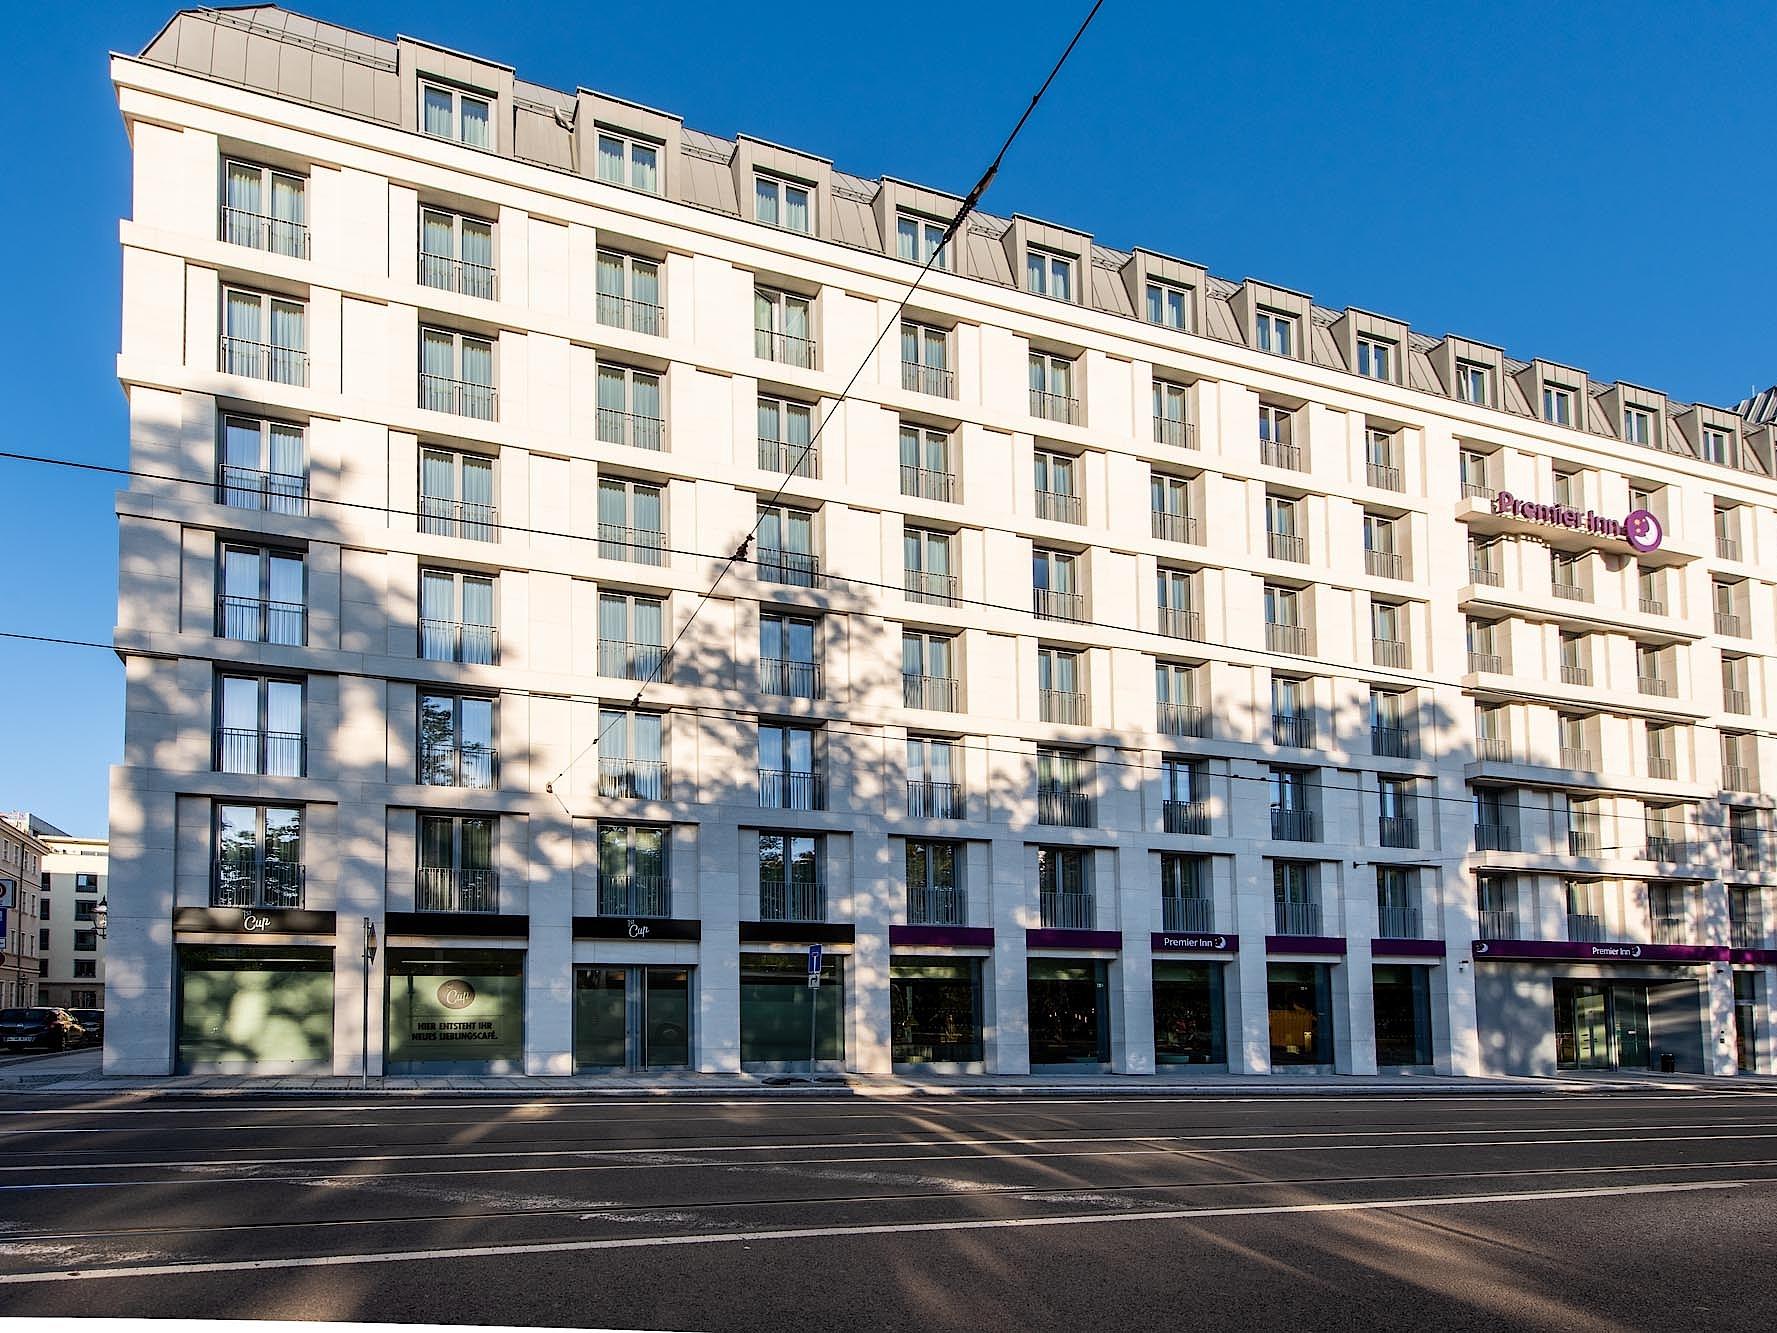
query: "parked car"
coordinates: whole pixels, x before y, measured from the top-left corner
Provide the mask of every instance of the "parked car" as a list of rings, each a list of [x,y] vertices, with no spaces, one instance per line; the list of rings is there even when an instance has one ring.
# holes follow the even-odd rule
[[[58,1051],[82,1045],[87,1039],[86,1031],[78,1021],[65,1010],[57,1007],[40,1006],[36,1007],[0,1009],[0,1047],[9,1050],[39,1049]]]
[[[80,1008],[67,1010],[85,1031],[88,1044],[101,1045],[103,1040],[103,1025],[104,1013],[102,1009],[92,1009]]]

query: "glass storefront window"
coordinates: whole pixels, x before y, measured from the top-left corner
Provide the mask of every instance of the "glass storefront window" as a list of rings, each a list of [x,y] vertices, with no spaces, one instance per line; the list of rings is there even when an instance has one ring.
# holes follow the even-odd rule
[[[1108,965],[1102,960],[1030,959],[1028,965],[1028,992],[1031,1065],[1109,1064],[1108,999]]]
[[[516,950],[389,951],[386,1068],[395,1073],[476,1072],[522,1073],[524,1052],[524,954]]]
[[[1268,966],[1270,1057],[1273,1065],[1331,1065],[1333,1058],[1330,964],[1273,963]]]
[[[687,1067],[690,1061],[690,969],[679,967],[615,967],[583,966],[575,968],[574,1053],[576,1069],[611,1069]]]
[[[844,958],[832,953],[824,954],[820,989],[808,988],[806,954],[799,952],[741,954],[740,1017],[741,1059],[743,1065],[808,1067],[812,1021],[815,1025],[816,1055],[818,1063],[844,1063]]]
[[[1403,965],[1376,965],[1373,969],[1374,1018],[1377,1063],[1381,1066],[1427,1065],[1432,1062],[1430,1021],[1429,968]]]
[[[272,949],[246,946],[179,947],[179,1003],[177,1064],[180,1071],[267,1072],[331,1069],[334,1014],[332,950],[325,949]]]
[[[898,1064],[975,1063],[983,1061],[981,968],[979,959],[926,959],[904,958],[892,962],[890,986],[893,1061]]]
[[[1156,1060],[1158,1064],[1226,1064],[1223,970],[1222,963],[1154,962],[1153,967],[1153,1000]]]

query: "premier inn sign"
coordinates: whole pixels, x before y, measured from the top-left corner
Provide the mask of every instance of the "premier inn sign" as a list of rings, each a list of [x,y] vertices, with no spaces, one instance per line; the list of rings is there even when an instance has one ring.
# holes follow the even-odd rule
[[[1606,539],[1624,541],[1638,553],[1647,553],[1659,548],[1663,540],[1663,527],[1657,516],[1647,509],[1637,508],[1620,519],[1602,515],[1591,509],[1582,510],[1569,506],[1524,500],[1502,490],[1495,497],[1493,508],[1495,514],[1560,528]]]

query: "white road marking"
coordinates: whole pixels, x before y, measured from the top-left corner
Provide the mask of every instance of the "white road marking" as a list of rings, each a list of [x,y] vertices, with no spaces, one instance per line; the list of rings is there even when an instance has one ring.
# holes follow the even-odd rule
[[[1592,1188],[1310,1203],[1138,1211],[1024,1218],[979,1219],[778,1229],[671,1236],[629,1237],[264,1259],[132,1265],[0,1275],[0,1285],[25,1285],[102,1279],[139,1278],[440,1261],[719,1244],[1051,1227],[1148,1223],[1272,1215],[1444,1208],[1740,1189],[1756,1181],[1678,1182]]]

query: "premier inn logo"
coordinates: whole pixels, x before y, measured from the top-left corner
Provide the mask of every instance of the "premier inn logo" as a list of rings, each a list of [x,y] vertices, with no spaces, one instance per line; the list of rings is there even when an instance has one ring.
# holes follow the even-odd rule
[[[444,1007],[451,1010],[461,1010],[470,1006],[476,1000],[476,991],[470,983],[461,979],[453,979],[440,984],[436,994],[437,1000]]]
[[[1607,539],[1625,541],[1633,550],[1644,554],[1658,549],[1663,541],[1663,525],[1657,516],[1645,508],[1634,509],[1621,519],[1609,517],[1590,509],[1582,510],[1569,506],[1524,500],[1502,490],[1495,497],[1493,511],[1496,515],[1507,516]]]

